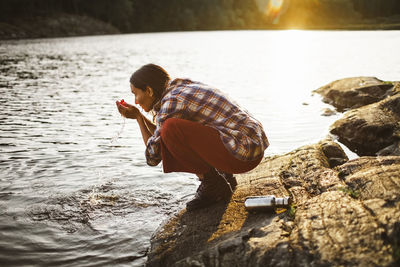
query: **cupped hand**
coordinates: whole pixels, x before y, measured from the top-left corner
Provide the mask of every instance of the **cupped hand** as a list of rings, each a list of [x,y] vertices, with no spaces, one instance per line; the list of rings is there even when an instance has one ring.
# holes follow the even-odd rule
[[[122,105],[120,101],[116,101],[116,103],[119,113],[124,117],[132,119],[136,119],[140,117],[138,116],[141,116],[141,111],[140,113],[139,109],[134,106],[129,104],[126,102],[125,101]]]

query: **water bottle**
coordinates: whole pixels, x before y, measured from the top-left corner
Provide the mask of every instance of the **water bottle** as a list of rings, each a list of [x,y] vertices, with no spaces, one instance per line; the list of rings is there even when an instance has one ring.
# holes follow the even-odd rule
[[[288,208],[290,204],[290,197],[276,197],[273,195],[267,195],[263,196],[253,196],[247,197],[244,203],[245,207],[248,211],[264,211],[273,210],[276,208]]]

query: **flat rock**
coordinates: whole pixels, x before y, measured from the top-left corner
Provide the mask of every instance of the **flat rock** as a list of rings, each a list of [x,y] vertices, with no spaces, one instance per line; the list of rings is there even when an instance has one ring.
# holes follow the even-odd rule
[[[397,152],[396,145],[400,139],[400,94],[396,94],[376,103],[346,112],[343,117],[335,122],[330,128],[331,133],[338,136],[340,142],[346,145],[351,150],[361,156],[366,155],[375,155],[380,151],[387,148],[385,152],[380,153],[383,155],[393,153],[395,156]]]
[[[395,266],[399,263],[400,193],[400,157],[364,157],[349,161],[339,145],[328,139],[313,145],[305,146],[284,155],[265,158],[259,166],[251,172],[238,176],[239,184],[230,202],[217,204],[205,209],[191,212],[183,210],[162,226],[153,236],[147,266]],[[270,195],[291,196],[294,202],[292,208],[282,213],[268,212],[248,213],[244,207],[244,199],[251,195]]]
[[[374,77],[351,77],[353,78],[348,78],[337,80],[315,90],[313,91],[323,96],[323,101],[332,105],[340,111],[351,109],[377,102],[393,94],[396,86],[396,84],[391,82],[385,82]]]

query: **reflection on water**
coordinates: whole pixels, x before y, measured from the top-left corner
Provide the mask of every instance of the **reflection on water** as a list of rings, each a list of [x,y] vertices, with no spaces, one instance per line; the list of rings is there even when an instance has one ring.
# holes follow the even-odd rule
[[[300,146],[323,138],[328,132],[329,125],[341,115],[321,116],[325,105],[311,91],[333,80],[349,76],[372,75],[385,80],[398,80],[400,59],[392,53],[400,44],[399,31],[382,32],[234,31],[230,32],[163,33],[15,41],[0,42],[0,125],[0,262],[5,266],[40,265],[75,266],[128,265],[141,266],[145,260],[151,234],[164,219],[181,208],[194,192],[198,182],[194,176],[182,173],[164,175],[160,166],[156,168],[146,167],[143,142],[138,128],[134,122],[122,119],[115,107],[115,100],[123,98],[132,103],[128,80],[132,72],[142,65],[151,62],[161,64],[175,77],[188,77],[214,85],[225,91],[258,118],[263,124],[271,143],[267,155],[287,152]]]

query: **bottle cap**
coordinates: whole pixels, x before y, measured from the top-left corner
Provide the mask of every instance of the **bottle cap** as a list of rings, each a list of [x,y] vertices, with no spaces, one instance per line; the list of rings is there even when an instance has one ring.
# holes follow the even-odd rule
[[[276,198],[275,203],[277,205],[289,205],[290,199],[289,197],[283,197],[281,198]]]

